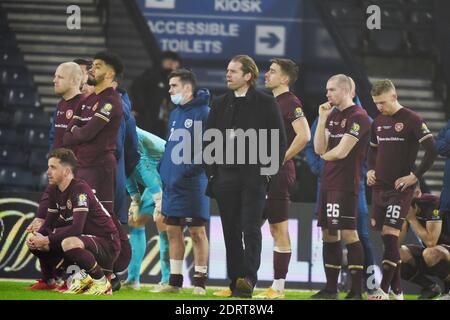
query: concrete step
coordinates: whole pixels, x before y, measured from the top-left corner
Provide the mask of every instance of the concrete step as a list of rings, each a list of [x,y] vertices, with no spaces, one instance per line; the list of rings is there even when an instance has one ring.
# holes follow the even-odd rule
[[[397,88],[404,87],[414,87],[423,88],[427,87],[428,88],[432,86],[432,81],[427,79],[418,79],[398,78],[390,78],[390,79],[394,84]],[[374,76],[373,77],[369,77],[369,81],[372,83],[376,81],[382,80],[386,78]]]
[[[57,3],[53,4],[35,3],[6,2],[1,5],[6,11],[11,12],[20,13],[32,11],[33,12],[49,13],[64,14],[68,15],[67,13],[67,9],[71,4]],[[96,6],[92,3],[87,4],[77,4],[80,8],[81,14],[87,14],[91,15],[96,14]]]
[[[18,33],[16,36],[17,41],[22,44],[28,44],[37,43],[40,45],[43,43],[50,45],[60,44],[67,45],[73,45],[88,46],[94,45],[101,46],[105,47],[105,38],[98,36],[81,36],[73,35],[69,36],[65,35],[58,35],[50,34],[52,35],[35,34],[31,34]]]
[[[413,89],[397,88],[396,90],[399,97],[401,97],[405,99],[430,99],[434,98],[434,91],[429,89]]]
[[[22,21],[29,22],[35,22],[36,24],[43,23],[55,23],[55,25],[66,26],[67,14],[50,14],[28,13],[7,13],[8,20],[12,22]],[[81,15],[81,28],[85,24],[89,25],[90,24],[94,24],[99,25],[101,21],[99,17],[97,16]]]
[[[52,95],[55,96],[56,96],[53,86],[43,85],[39,85],[38,87],[38,91],[39,95],[43,97],[43,96],[47,96],[51,97]]]
[[[431,170],[427,172],[423,175],[427,178],[441,179],[442,180],[444,176],[444,172],[440,171],[435,171]]]
[[[427,110],[443,110],[444,104],[444,102],[440,100],[433,99],[429,100],[423,99],[409,99],[403,98],[399,95],[399,100],[400,104],[413,110],[418,110],[422,109]]]
[[[9,24],[10,28],[19,34],[22,33],[39,33],[50,34],[48,33],[57,34],[64,34],[66,37],[68,31],[67,26],[62,24],[56,25],[48,23],[44,24],[44,23],[35,24],[37,23],[18,22],[14,22]],[[92,25],[82,26],[81,30],[70,30],[71,34],[75,34],[78,35],[83,34],[97,36],[103,36],[103,28],[100,26]]]
[[[439,120],[446,119],[446,117],[445,113],[441,110],[439,109],[435,109],[437,110],[423,111],[418,112],[425,121],[432,120]]]
[[[25,44],[19,44],[19,47],[24,54],[31,53],[41,53],[43,54],[51,52],[56,52],[54,53],[69,55],[77,57],[85,55],[89,56],[93,56],[98,52],[104,50],[104,47],[98,46],[88,46],[90,47],[83,46],[79,46],[67,45],[63,46],[53,45],[41,45],[35,44],[37,45],[31,44],[33,45]]]

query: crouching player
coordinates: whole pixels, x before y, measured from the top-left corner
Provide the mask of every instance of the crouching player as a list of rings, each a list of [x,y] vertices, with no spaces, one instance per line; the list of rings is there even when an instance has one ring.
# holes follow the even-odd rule
[[[417,185],[411,207],[406,218],[409,225],[420,240],[423,245],[409,244],[401,246],[400,251],[402,264],[401,269],[401,276],[403,279],[419,285],[422,289],[419,299],[430,299],[437,296],[442,292],[439,286],[427,277],[429,276],[435,276],[439,278],[444,282],[446,294],[441,298],[448,300],[450,287],[450,236],[447,229],[442,227],[444,218],[439,210],[439,198],[430,194],[422,194],[419,187]],[[406,231],[405,227],[402,233]]]
[[[153,290],[153,292],[158,292],[166,285],[168,285],[170,273],[169,254],[169,248],[167,234],[167,228],[163,221],[163,217],[160,212],[162,195],[161,180],[157,168],[158,163],[164,153],[165,145],[165,141],[158,137],[139,128],[136,128],[138,139],[138,150],[141,156],[139,161],[132,174],[127,180],[127,190],[132,199],[129,211],[130,240],[132,249],[132,255],[130,263],[128,267],[128,278],[123,284],[126,286],[130,286],[135,289],[139,289],[140,275],[141,266],[146,250],[146,244],[145,225],[149,220],[152,214],[158,230],[159,235],[161,274],[161,282]],[[138,183],[146,188],[142,195],[139,192]]]
[[[80,275],[70,286],[68,293],[103,294],[110,292],[111,286],[104,273],[110,274],[114,263],[120,250],[120,241],[118,232],[108,212],[100,203],[87,183],[74,177],[77,163],[77,159],[71,150],[61,148],[51,151],[48,157],[48,168],[47,173],[50,185],[49,192],[48,212],[43,225],[39,231],[34,233],[27,241],[27,246],[35,256],[45,261],[49,265],[56,267],[66,266],[76,264],[81,270]],[[52,228],[59,219],[72,223],[66,226],[57,228]]]

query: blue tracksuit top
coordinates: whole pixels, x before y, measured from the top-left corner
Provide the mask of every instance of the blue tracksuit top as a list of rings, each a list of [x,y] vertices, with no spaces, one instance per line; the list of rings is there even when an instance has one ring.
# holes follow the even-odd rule
[[[178,105],[171,113],[168,123],[168,137],[164,154],[160,162],[159,169],[163,187],[162,210],[162,214],[169,216],[178,217],[201,218],[209,221],[209,199],[205,194],[207,183],[207,178],[202,163],[202,137],[205,129],[209,111],[210,109],[209,104],[210,94],[207,89],[199,89],[193,100],[182,106]],[[197,131],[193,130],[197,126]]]
[[[440,155],[446,158],[445,162],[444,177],[443,189],[441,193],[440,200],[440,210],[450,211],[450,120],[442,130],[439,133],[436,140],[436,146],[438,151]]]

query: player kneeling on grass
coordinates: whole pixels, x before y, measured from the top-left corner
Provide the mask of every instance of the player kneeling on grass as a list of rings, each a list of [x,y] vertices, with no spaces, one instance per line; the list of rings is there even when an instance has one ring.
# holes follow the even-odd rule
[[[76,264],[82,269],[78,277],[74,277],[67,293],[105,294],[110,291],[111,285],[105,276],[105,272],[111,273],[113,264],[120,250],[120,241],[118,233],[109,213],[100,203],[87,183],[82,180],[73,178],[76,169],[77,159],[71,150],[61,148],[53,150],[48,157],[48,166],[47,175],[51,186],[49,193],[48,213],[41,229],[33,234],[27,241],[27,246],[33,254],[49,265],[58,267],[62,265],[66,266]],[[59,219],[72,223],[64,227],[52,228]]]
[[[441,292],[440,286],[428,278],[428,276],[435,276],[439,278],[444,282],[446,294],[440,298],[446,300],[450,297],[449,293],[450,285],[450,236],[447,229],[443,227],[443,221],[445,218],[439,210],[439,198],[430,194],[422,194],[418,184],[417,183],[411,207],[406,218],[409,225],[420,240],[421,245],[411,244],[402,245],[400,249],[400,254],[402,263],[401,268],[401,276],[403,279],[419,285],[422,289],[419,299],[431,299],[438,296]],[[401,238],[407,230],[405,223]]]

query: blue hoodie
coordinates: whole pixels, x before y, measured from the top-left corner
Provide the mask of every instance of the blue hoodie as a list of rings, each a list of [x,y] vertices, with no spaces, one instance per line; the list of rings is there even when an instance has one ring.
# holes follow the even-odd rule
[[[449,211],[450,213],[450,120],[447,124],[439,133],[436,140],[436,146],[438,151],[440,155],[446,158],[445,162],[443,190],[442,190],[440,198],[440,210]]]
[[[159,169],[163,187],[162,212],[165,216],[199,218],[209,220],[209,199],[205,194],[207,183],[207,178],[202,165],[202,137],[205,130],[210,107],[208,105],[210,97],[210,92],[206,89],[199,89],[193,100],[184,105],[178,105],[171,113],[168,123],[168,137],[164,154],[160,162]],[[183,162],[176,164],[172,158],[173,150],[175,156],[179,156],[188,159],[190,163]],[[196,123],[202,125],[201,135],[197,132],[197,137],[194,137],[194,128]],[[187,136],[180,137],[176,135],[181,132]],[[191,153],[188,155],[184,154],[185,151]],[[194,164],[194,159],[196,159],[198,164]],[[180,151],[182,145],[184,148]]]

